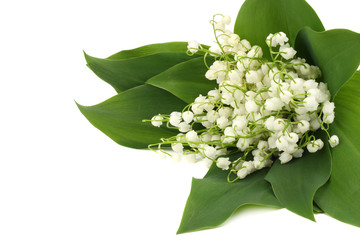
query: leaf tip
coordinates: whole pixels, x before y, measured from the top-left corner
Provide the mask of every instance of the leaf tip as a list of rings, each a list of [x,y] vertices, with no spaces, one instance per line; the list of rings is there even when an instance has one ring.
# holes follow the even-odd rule
[[[90,66],[88,65],[96,59],[96,58],[89,55],[83,50],[83,53],[88,67]]]
[[[180,228],[182,227],[179,227],[176,233],[176,235],[178,235],[180,234],[187,233]]]
[[[79,104],[75,99],[74,102],[77,106],[78,108],[83,107],[81,104]]]
[[[87,107],[78,103],[75,99],[74,101],[75,103],[81,113],[86,117],[87,117],[86,114],[86,109]]]
[[[200,230],[202,229],[192,229],[186,226],[187,225],[182,222],[184,221],[181,221],[180,225],[176,233],[176,235],[185,234],[183,233],[188,233]]]

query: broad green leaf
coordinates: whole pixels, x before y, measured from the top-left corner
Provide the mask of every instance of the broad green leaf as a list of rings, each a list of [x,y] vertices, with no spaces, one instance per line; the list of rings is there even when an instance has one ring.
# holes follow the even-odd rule
[[[191,191],[186,204],[180,225],[177,234],[188,232],[206,229],[215,227],[222,223],[228,218],[241,206],[248,204],[265,205],[265,206],[282,207],[273,194],[270,184],[263,179],[268,170],[266,169],[254,173],[241,180],[231,183],[227,183],[227,172],[220,169],[214,164],[203,179],[193,179],[192,184]]]
[[[315,221],[313,213],[313,201],[315,193],[322,185],[324,185],[329,178],[331,171],[331,158],[328,144],[326,143],[321,151],[314,153],[310,153],[306,152],[302,158],[293,160],[286,164],[282,164],[278,161],[276,161],[265,178],[266,180],[270,182],[277,198],[282,204],[285,207],[291,211],[309,219]]]
[[[320,20],[314,10],[307,4],[305,0],[246,0],[239,11],[235,24],[234,32],[238,34],[241,38],[245,38],[253,45],[258,45],[262,47],[265,57],[270,57],[268,48],[265,42],[266,37],[271,33],[275,33],[281,31],[287,34],[291,46],[294,46],[296,36],[299,30],[306,26],[310,27],[317,31],[323,31],[324,28]]]
[[[164,138],[176,135],[175,132],[163,126],[159,128],[153,126],[148,122],[141,122],[145,119],[150,119],[155,115],[160,113],[163,114],[170,113],[173,111],[181,111],[186,104],[168,92],[150,85],[142,85],[123,92],[99,104],[90,107],[77,104],[81,112],[93,125],[120,145],[133,148],[145,148],[150,144],[160,142],[160,138]]]
[[[335,99],[335,112],[336,116],[334,122],[331,126],[331,134],[336,134],[340,140],[340,144],[336,147],[331,149],[332,155],[332,174],[327,184],[320,188],[315,197],[315,201],[324,212],[333,217],[341,221],[360,227],[360,137],[360,109],[359,105],[360,101],[360,72],[356,72],[354,76],[340,89]]]
[[[118,92],[124,91],[131,88],[144,84],[146,80],[156,75],[177,64],[200,55],[196,55],[191,57],[186,54],[186,47],[182,42],[171,47],[168,44],[164,47],[155,44],[156,48],[149,46],[143,47],[145,50],[141,48],[133,50],[128,50],[114,55],[109,58],[101,59],[90,56],[85,53],[85,57],[88,67],[99,77],[109,84]],[[181,46],[185,48],[180,51]]]
[[[336,29],[323,32],[316,32],[309,28],[304,28],[299,33],[296,40],[296,48],[299,54],[306,58],[306,59],[321,68],[323,81],[327,83],[333,98],[341,87],[352,75],[356,70],[360,63],[360,34],[344,29]]]
[[[119,60],[120,59],[127,59],[131,58],[144,56],[154,54],[167,52],[178,53],[184,53],[186,52],[188,43],[186,42],[167,42],[165,43],[160,43],[147,45],[139,47],[134,49],[128,50],[123,50],[108,57],[107,59]]]
[[[196,58],[182,63],[180,63],[157,75],[148,80],[146,83],[162,88],[170,92],[179,98],[188,103],[193,102],[195,98],[199,96],[199,94],[206,95],[208,91],[214,89],[217,85],[215,81],[211,81],[205,78],[205,74],[207,70],[203,58]]]

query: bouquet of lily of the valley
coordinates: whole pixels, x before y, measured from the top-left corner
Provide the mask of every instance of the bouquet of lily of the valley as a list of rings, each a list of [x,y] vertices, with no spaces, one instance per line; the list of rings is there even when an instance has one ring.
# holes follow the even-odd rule
[[[248,204],[282,207],[313,221],[315,213],[325,213],[341,221],[360,227],[360,105],[360,73],[356,71],[360,62],[360,34],[345,29],[325,30],[314,10],[303,0],[246,0],[238,13],[233,31],[227,28],[231,21],[229,16],[217,14],[211,18],[210,25],[214,34],[213,44],[209,46],[195,41],[154,44],[119,52],[105,59],[95,58],[85,54],[88,67],[102,79],[114,87],[119,94],[101,103],[90,107],[78,105],[80,110],[92,124],[120,145],[140,149],[147,148],[159,153],[159,157],[194,163],[202,162],[210,169],[202,179],[193,179],[192,187],[178,232],[181,233],[214,227],[222,223],[240,206]]]

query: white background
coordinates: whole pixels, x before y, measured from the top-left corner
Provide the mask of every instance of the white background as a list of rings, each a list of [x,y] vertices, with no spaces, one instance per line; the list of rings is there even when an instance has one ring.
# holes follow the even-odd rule
[[[21,239],[60,239],[75,240],[88,239],[227,239],[232,238],[275,239],[295,239],[336,238],[359,239],[360,229],[340,222],[325,215],[316,215],[317,224],[287,211],[262,208],[247,208],[234,216],[219,228],[182,235],[175,235],[190,188],[191,177],[203,175],[203,170],[189,165],[160,160],[151,152],[124,148],[116,144],[94,127],[81,115],[76,106],[74,100],[84,105],[94,105],[116,94],[112,88],[94,75],[86,66],[82,50],[95,57],[106,57],[121,50],[159,42],[197,40],[203,43],[212,43],[212,33],[208,21],[214,13],[228,14],[234,20],[243,1],[196,1],[192,0],[172,1],[120,1],[76,1],[72,0],[54,1],[13,1],[0,2],[0,165],[0,240]],[[344,28],[359,32],[359,0],[324,1],[309,0],[327,29]]]

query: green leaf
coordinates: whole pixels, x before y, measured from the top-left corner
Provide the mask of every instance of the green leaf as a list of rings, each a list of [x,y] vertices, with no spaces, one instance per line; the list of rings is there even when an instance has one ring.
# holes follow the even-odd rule
[[[307,4],[305,0],[246,0],[239,12],[235,24],[234,32],[238,34],[241,38],[245,38],[253,45],[258,45],[262,47],[265,57],[270,57],[267,46],[265,42],[266,37],[271,33],[275,33],[281,31],[287,34],[291,46],[294,46],[296,36],[299,30],[306,26],[308,26],[318,31],[323,31],[324,28],[320,20],[314,10]]]
[[[170,92],[179,98],[188,103],[193,102],[195,98],[199,96],[199,94],[206,95],[208,91],[213,89],[218,86],[215,81],[210,81],[204,77],[207,70],[203,58],[196,58],[182,63],[180,63],[157,75],[148,80],[146,83],[162,88]],[[207,64],[211,64],[209,60]]]
[[[144,84],[146,80],[156,75],[177,64],[195,57],[198,57],[198,55],[191,57],[186,54],[187,49],[185,43],[178,43],[149,45],[137,49],[124,51],[121,52],[104,59],[97,58],[90,56],[85,53],[84,52],[88,67],[99,77],[109,84],[118,92],[124,91],[131,88]]]
[[[331,157],[328,145],[326,142],[323,149],[315,153],[310,153],[306,152],[302,158],[293,160],[286,164],[282,164],[278,161],[276,161],[265,178],[266,180],[270,182],[277,198],[282,204],[286,208],[293,212],[309,219],[315,221],[313,213],[313,201],[315,193],[322,185],[324,185],[329,178],[331,171]]]
[[[226,182],[227,176],[227,172],[220,169],[214,164],[203,179],[197,179],[193,178],[191,191],[186,204],[180,226],[177,233],[182,233],[212,228],[222,223],[228,218],[241,206],[248,204],[252,204],[279,207],[282,207],[273,194],[270,184],[263,179],[268,169],[266,169],[256,172],[246,177],[245,179],[230,183]]]
[[[129,59],[131,58],[145,56],[160,53],[170,52],[173,53],[184,53],[186,52],[188,43],[186,42],[166,42],[168,43],[163,43],[151,44],[139,47],[134,49],[128,50],[123,50],[108,57],[107,59],[119,60],[120,59]]]
[[[143,119],[151,119],[154,115],[168,113],[175,111],[181,111],[186,104],[168,92],[150,85],[142,85],[123,92],[101,103],[90,107],[77,104],[81,112],[93,125],[120,145],[133,148],[145,148],[150,144],[160,142],[160,138],[165,138],[176,135],[176,132],[163,126],[159,128],[152,125],[148,122],[142,122]]]
[[[325,212],[321,209],[320,208],[314,201],[313,206],[313,208],[314,214],[323,213]]]
[[[299,54],[306,58],[306,59],[321,68],[323,81],[327,83],[332,96],[334,97],[337,92],[341,87],[352,75],[356,70],[360,62],[360,34],[350,31],[351,30],[339,29],[331,30],[323,32],[316,32],[309,28],[304,28],[299,33],[296,40],[296,48]]]
[[[339,137],[340,143],[337,147],[331,149],[332,155],[332,174],[327,184],[320,188],[315,197],[315,201],[324,212],[333,217],[341,221],[360,227],[360,137],[360,109],[359,105],[360,101],[360,72],[356,72],[352,78],[340,89],[335,99],[335,111],[336,117],[334,122],[331,126],[331,134],[335,134]]]

